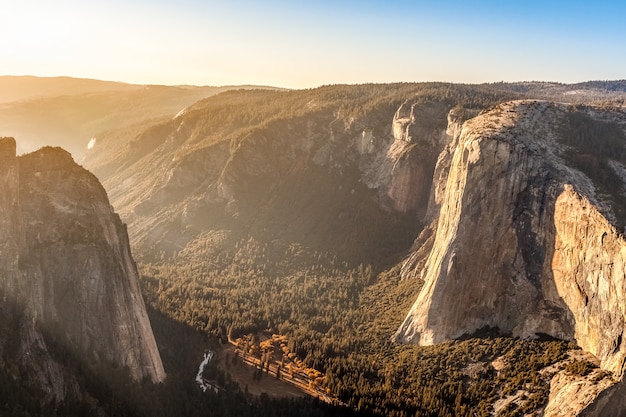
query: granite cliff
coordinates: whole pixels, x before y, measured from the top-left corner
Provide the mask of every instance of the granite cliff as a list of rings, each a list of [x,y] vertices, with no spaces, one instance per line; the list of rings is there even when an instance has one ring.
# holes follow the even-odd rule
[[[626,349],[623,338],[626,300],[624,296],[626,243],[623,233],[623,219],[617,214],[623,186],[620,180],[609,189],[605,178],[613,178],[623,170],[619,147],[623,148],[626,118],[622,110],[583,109],[537,101],[517,101],[503,104],[464,123],[451,146],[440,155],[436,172],[443,172],[429,207],[439,215],[434,215],[432,249],[413,253],[402,269],[406,279],[423,278],[424,285],[414,305],[395,336],[397,341],[427,345],[459,337],[487,327],[524,338],[543,334],[574,341],[583,349],[598,358],[602,368],[611,372],[618,380],[623,378]],[[619,143],[618,150],[603,154],[599,142],[581,151],[592,163],[583,164],[571,151],[571,135],[577,134],[567,126],[574,118],[583,119],[598,132],[613,132]],[[597,140],[591,130],[585,141]],[[572,415],[557,412],[546,415]]]
[[[16,144],[12,138],[1,138],[0,143],[0,213],[0,288],[3,325],[11,331],[0,336],[3,348],[0,352],[3,362],[18,364],[34,386],[47,392],[49,401],[62,402],[66,397],[78,395],[77,382],[51,352],[60,350],[97,369],[111,367],[126,369],[132,380],[164,381],[165,375],[139,286],[137,270],[131,255],[125,226],[110,206],[106,193],[96,178],[73,161],[69,153],[59,148],[43,148],[33,153],[16,157]]]

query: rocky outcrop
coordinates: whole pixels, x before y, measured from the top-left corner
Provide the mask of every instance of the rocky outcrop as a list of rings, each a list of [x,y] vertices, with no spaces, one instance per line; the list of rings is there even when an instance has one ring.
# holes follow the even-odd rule
[[[624,410],[623,405],[619,407],[615,407],[613,412],[599,414],[591,413],[592,408],[597,407],[598,399],[602,392],[609,392],[614,391],[614,381],[610,378],[601,378],[603,370],[596,370],[592,374],[585,376],[573,375],[563,371],[556,374],[550,381],[550,391],[547,404],[544,413],[544,417],[567,417],[579,415],[595,416],[599,417],[604,416],[618,416],[622,413],[616,410]],[[583,409],[585,414],[580,414]],[[616,405],[613,400],[611,402]]]
[[[623,337],[626,318],[626,240],[605,215],[611,209],[599,202],[594,184],[582,173],[567,166],[562,156],[565,149],[560,140],[561,127],[572,108],[543,102],[523,101],[504,104],[465,123],[454,147],[442,153],[434,174],[446,184],[435,184],[430,206],[438,215],[434,242],[425,262],[417,255],[410,256],[403,271],[407,278],[420,276],[425,282],[421,293],[395,336],[401,342],[427,345],[459,337],[485,327],[498,328],[501,332],[523,337],[545,334],[564,339],[575,340],[580,347],[598,358],[603,369],[611,371],[618,378],[623,377],[626,346]],[[623,114],[598,116],[600,110],[595,109],[596,117],[601,119],[624,118]]]
[[[421,219],[426,209],[431,188],[433,172],[438,153],[453,139],[447,130],[444,117],[449,108],[443,103],[423,102],[406,100],[396,111],[390,126],[393,140],[385,142],[385,146],[375,146],[376,142],[369,131],[364,131],[362,138],[356,139],[359,151],[367,148],[367,154],[374,153],[374,157],[362,158],[360,166],[363,173],[363,181],[368,187],[377,189],[382,197],[381,201],[392,210],[403,213],[416,211]],[[369,148],[362,142],[367,139]]]
[[[18,207],[19,203],[19,174],[16,156],[16,145],[14,139],[4,138],[0,138],[0,195],[2,195],[2,199],[0,199],[0,231],[0,277],[2,277],[7,281],[12,282],[17,281],[17,268],[19,249],[22,243],[20,228],[22,222]]]
[[[0,289],[5,305],[12,304],[22,317],[19,327],[25,336],[21,342],[27,351],[36,346],[43,355],[47,341],[53,341],[91,365],[126,367],[132,378],[138,381],[146,378],[156,382],[163,381],[165,375],[139,286],[137,269],[131,255],[125,226],[111,208],[106,193],[96,178],[74,162],[69,154],[60,148],[45,148],[27,155],[15,157],[15,140],[9,138],[0,139],[0,191],[3,197],[0,201]],[[41,382],[62,396],[63,388],[58,379],[51,376]],[[43,369],[54,369],[40,364]]]
[[[466,124],[454,152],[446,183],[434,245],[425,267],[424,288],[397,336],[403,341],[424,344],[436,343],[470,333],[485,326],[496,327],[505,332],[515,331],[522,334],[525,330],[524,318],[537,319],[536,311],[546,311],[545,317],[550,317],[551,308],[562,308],[558,305],[542,306],[535,305],[543,300],[539,274],[546,249],[530,241],[538,256],[521,252],[528,246],[518,243],[518,235],[529,236],[540,242],[531,223],[536,221],[543,226],[548,222],[533,215],[544,208],[534,207],[535,200],[554,198],[560,183],[544,184],[548,170],[545,162],[536,156],[540,150],[526,145],[510,132],[487,130],[486,116]],[[502,199],[498,193],[513,194],[513,199]],[[556,330],[564,335],[569,331],[564,328]],[[459,295],[467,302],[459,303]]]

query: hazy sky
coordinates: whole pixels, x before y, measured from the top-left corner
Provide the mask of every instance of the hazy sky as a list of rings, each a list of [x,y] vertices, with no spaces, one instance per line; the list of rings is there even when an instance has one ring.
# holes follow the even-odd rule
[[[300,1],[100,0],[41,0],[0,0],[0,74],[49,76],[64,75],[138,83],[215,85],[238,84],[258,84],[297,88],[314,87],[324,84],[408,81],[434,81],[475,82],[535,80],[573,82],[588,80],[626,78],[626,1],[533,0],[515,1]]]

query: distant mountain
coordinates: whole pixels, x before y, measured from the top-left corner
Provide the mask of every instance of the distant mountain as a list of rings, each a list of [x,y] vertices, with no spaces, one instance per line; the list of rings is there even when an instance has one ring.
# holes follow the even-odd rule
[[[132,125],[147,119],[152,119],[175,114],[184,108],[201,99],[226,90],[245,87],[215,87],[138,85],[64,77],[49,78],[0,76],[0,135],[20,138],[18,145],[18,153],[32,151],[42,146],[60,146],[70,151],[77,160],[81,160],[91,140],[106,130]]]
[[[65,96],[110,91],[129,91],[143,88],[141,86],[118,82],[114,82],[66,77],[45,77],[23,76],[0,76],[0,103],[4,103],[34,100],[49,97]]]
[[[505,82],[489,84],[495,87],[505,90],[513,91],[529,95],[534,98],[560,102],[564,102],[576,104],[610,102],[616,103],[623,102],[626,97],[626,80],[617,80],[615,81],[591,81],[572,84],[567,84],[551,82],[539,82],[533,81],[527,82],[503,83]]]
[[[618,80],[614,81],[591,81],[574,84],[573,87],[580,87],[589,89],[604,90],[608,92],[619,92],[623,93],[626,92],[626,80]]]

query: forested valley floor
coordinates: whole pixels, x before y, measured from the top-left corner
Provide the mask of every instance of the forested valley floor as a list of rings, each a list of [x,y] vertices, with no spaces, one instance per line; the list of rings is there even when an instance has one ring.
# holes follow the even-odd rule
[[[589,361],[568,359],[568,352],[577,347],[571,343],[552,339],[522,340],[498,335],[495,329],[485,329],[481,334],[433,346],[424,347],[395,344],[391,337],[419,291],[420,284],[400,279],[398,262],[388,270],[377,271],[370,265],[350,265],[329,254],[308,251],[295,245],[282,248],[282,253],[275,248],[250,238],[236,242],[232,251],[225,251],[210,260],[194,258],[191,252],[181,254],[177,265],[142,264],[144,295],[149,304],[174,322],[183,323],[210,336],[214,345],[235,343],[240,356],[228,358],[229,366],[245,357],[249,359],[251,378],[276,378],[276,369],[285,376],[300,373],[307,376],[306,385],[320,394],[323,401],[342,405],[365,415],[412,416],[491,416],[494,402],[505,402],[498,415],[511,416],[537,409],[547,403],[550,377],[566,363],[572,373],[589,373],[598,367]],[[228,368],[223,365],[216,372],[228,374]],[[550,371],[549,365],[560,363]],[[609,377],[599,372],[598,378]],[[250,386],[239,388],[249,392]]]

